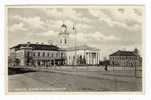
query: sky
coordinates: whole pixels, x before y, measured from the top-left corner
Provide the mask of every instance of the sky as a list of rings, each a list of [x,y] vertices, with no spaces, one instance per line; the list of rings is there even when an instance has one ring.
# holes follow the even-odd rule
[[[138,48],[141,54],[142,52],[143,38],[144,10],[143,6],[69,6],[65,7],[57,6],[32,7],[31,7],[26,6],[28,7],[9,7],[8,10],[7,15],[8,21],[7,19],[8,33],[8,46],[11,47],[20,43],[25,43],[29,41],[33,43],[39,42],[43,42],[46,43],[49,41],[57,42],[61,26],[63,23],[67,25],[68,29],[68,31],[70,34],[71,41],[75,34],[72,30],[73,25],[75,26],[77,33],[76,32],[77,40],[77,44],[84,44],[100,49],[102,52],[102,56],[104,57],[118,50],[133,50],[134,48]]]

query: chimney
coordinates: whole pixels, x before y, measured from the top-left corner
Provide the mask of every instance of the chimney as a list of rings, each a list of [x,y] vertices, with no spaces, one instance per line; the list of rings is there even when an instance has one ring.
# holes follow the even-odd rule
[[[48,43],[49,45],[53,45],[53,44],[52,40],[49,40]]]
[[[30,44],[30,42],[27,42],[27,44]]]
[[[32,43],[28,42],[27,43],[28,48],[29,46],[29,45]]]
[[[36,44],[39,44],[39,42],[36,42]]]
[[[137,55],[139,54],[139,51],[136,47],[133,52]]]

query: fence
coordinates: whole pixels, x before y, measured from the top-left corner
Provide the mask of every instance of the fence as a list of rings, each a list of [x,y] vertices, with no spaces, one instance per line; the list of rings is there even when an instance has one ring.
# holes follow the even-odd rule
[[[108,66],[106,71],[105,69],[105,66],[58,66],[44,67],[40,66],[42,67],[36,66],[38,67],[34,67],[30,66],[32,67],[23,66],[17,67],[16,65],[16,68],[21,68],[26,70],[27,69],[39,71],[50,71],[54,70],[65,71],[72,71],[87,72],[101,72],[105,74],[122,75],[129,76],[142,77],[142,68],[141,66],[135,67],[125,67],[113,66],[115,67],[111,66]]]

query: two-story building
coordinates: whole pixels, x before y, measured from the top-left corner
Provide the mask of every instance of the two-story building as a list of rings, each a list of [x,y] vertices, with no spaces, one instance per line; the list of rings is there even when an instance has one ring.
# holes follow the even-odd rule
[[[116,52],[110,55],[109,54],[110,65],[113,66],[128,67],[142,66],[142,59],[138,53],[138,50],[136,49],[133,51],[123,51],[119,50]]]
[[[65,55],[64,50],[63,50],[58,47],[53,45],[43,44],[32,44],[29,42],[25,44],[19,44],[11,48],[10,49],[10,54],[11,58],[15,65],[17,64],[18,65],[27,66],[25,65],[30,66],[41,66],[46,67],[54,65],[63,65],[65,62]]]

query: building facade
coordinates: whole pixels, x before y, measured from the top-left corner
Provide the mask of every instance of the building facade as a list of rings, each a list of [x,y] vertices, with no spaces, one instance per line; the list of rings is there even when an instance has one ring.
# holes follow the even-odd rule
[[[98,65],[99,63],[99,58],[100,54],[99,53],[99,49],[93,48],[86,45],[81,45],[83,46],[78,46],[75,48],[68,48],[66,51],[66,57],[67,55],[66,59],[67,57],[66,63],[69,65]]]
[[[99,64],[100,56],[99,58],[100,51],[99,49],[93,48],[87,45],[81,45],[77,44],[78,37],[76,37],[76,36],[77,32],[75,27],[73,26],[71,31],[69,33],[67,25],[63,24],[62,26],[61,24],[61,30],[59,34],[59,43],[58,45],[65,50],[66,59],[65,64],[68,65],[95,65]],[[74,34],[75,37],[71,39],[74,39],[72,40],[70,39],[70,35],[71,33]]]
[[[109,54],[110,65],[112,66],[127,67],[131,67],[142,66],[142,59],[138,53],[136,49],[133,51],[122,51],[120,50],[110,55]]]
[[[10,58],[12,59],[13,65],[32,66],[40,66],[47,67],[57,65],[95,65],[99,64],[99,53],[100,53],[99,49],[93,48],[86,45],[80,45],[82,46],[76,45],[76,40],[73,42],[69,41],[71,40],[69,36],[71,32],[69,32],[67,27],[65,24],[61,24],[61,29],[58,35],[58,46],[54,46],[53,44],[40,44],[36,43],[34,44],[29,42],[24,44],[19,44],[11,48],[10,49]],[[72,33],[76,34],[76,31],[74,26],[73,29]],[[77,38],[78,40],[78,37]]]
[[[12,61],[14,65],[31,66],[40,66],[47,67],[55,65],[64,65],[65,61],[65,55],[64,51],[59,48],[58,47],[53,45],[39,44],[32,44],[28,42],[29,43],[23,44],[18,44],[18,45],[11,48],[10,49],[10,56],[12,59]]]

